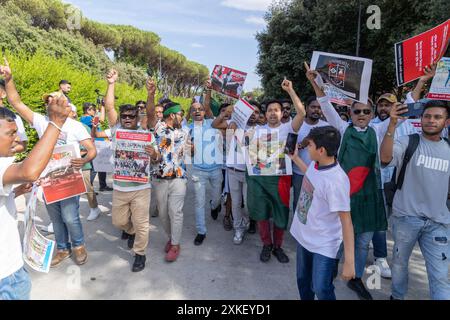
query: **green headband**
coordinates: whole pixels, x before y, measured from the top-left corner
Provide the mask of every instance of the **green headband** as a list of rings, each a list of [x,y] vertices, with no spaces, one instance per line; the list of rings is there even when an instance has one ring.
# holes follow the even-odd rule
[[[169,108],[163,112],[163,116],[167,116],[171,114],[177,113],[181,111],[182,111],[182,109],[180,105],[179,104],[175,104],[177,105],[174,105]]]

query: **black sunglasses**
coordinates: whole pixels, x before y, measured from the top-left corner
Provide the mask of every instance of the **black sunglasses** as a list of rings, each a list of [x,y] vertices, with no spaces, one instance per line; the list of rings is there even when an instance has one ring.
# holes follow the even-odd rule
[[[133,120],[137,118],[137,115],[126,114],[122,114],[120,115],[121,119],[125,119],[129,118],[127,119],[131,119]]]
[[[371,110],[367,109],[356,109],[352,111],[354,112],[353,113],[356,115],[360,115],[358,114],[364,113],[364,115],[368,115],[371,114]]]

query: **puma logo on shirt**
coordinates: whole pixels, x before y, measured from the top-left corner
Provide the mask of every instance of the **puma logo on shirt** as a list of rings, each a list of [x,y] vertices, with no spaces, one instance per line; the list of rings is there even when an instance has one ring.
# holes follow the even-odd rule
[[[429,156],[419,155],[416,165],[417,167],[422,166],[425,168],[439,171],[443,172],[447,172],[449,168],[449,160],[445,160],[438,158],[431,157]]]

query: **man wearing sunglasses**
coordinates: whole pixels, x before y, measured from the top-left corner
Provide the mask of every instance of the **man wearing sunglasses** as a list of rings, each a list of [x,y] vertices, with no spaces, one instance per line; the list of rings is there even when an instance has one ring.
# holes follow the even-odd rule
[[[359,298],[365,300],[372,300],[372,296],[365,287],[362,281],[369,249],[369,244],[375,232],[387,230],[387,221],[381,185],[380,164],[378,152],[381,142],[389,126],[388,121],[377,124],[369,123],[373,117],[372,105],[354,102],[351,107],[351,115],[352,124],[345,122],[331,104],[329,99],[315,81],[318,73],[306,66],[306,75],[314,89],[323,113],[330,124],[339,130],[343,138],[339,152],[338,161],[349,177],[351,185],[351,212],[355,235],[355,262],[356,278],[348,281],[347,286],[352,290],[357,293]]]
[[[118,228],[122,230],[122,240],[128,240],[128,246],[135,254],[135,260],[132,267],[132,272],[137,272],[142,271],[145,267],[146,255],[145,255],[148,243],[149,233],[149,212],[151,197],[149,190],[152,187],[150,183],[142,183],[114,180],[113,188],[112,219],[114,225]],[[118,129],[132,130],[144,130],[138,125],[139,117],[139,109],[134,105],[127,104],[119,106],[119,116],[114,107],[114,103],[115,99],[114,95],[115,83],[118,78],[118,74],[116,70],[111,70],[107,76],[108,85],[105,100],[105,106],[114,142],[116,133]],[[150,136],[150,143],[145,148],[145,152],[149,155],[152,162],[157,162],[160,158],[155,138],[151,132],[147,132]]]

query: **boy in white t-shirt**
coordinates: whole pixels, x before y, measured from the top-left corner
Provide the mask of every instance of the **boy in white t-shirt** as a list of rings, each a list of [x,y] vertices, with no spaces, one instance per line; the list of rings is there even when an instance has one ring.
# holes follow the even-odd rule
[[[290,156],[293,161],[305,174],[299,199],[291,227],[291,233],[298,242],[297,257],[297,282],[301,300],[314,300],[315,295],[320,300],[335,300],[333,279],[337,269],[341,244],[344,243],[345,255],[345,262],[343,268],[342,279],[349,280],[355,277],[354,253],[354,235],[350,212],[350,183],[348,177],[337,162],[336,157],[341,138],[339,131],[330,126],[312,128],[306,139],[309,141],[308,150],[312,162],[308,167],[299,156],[297,152]]]

